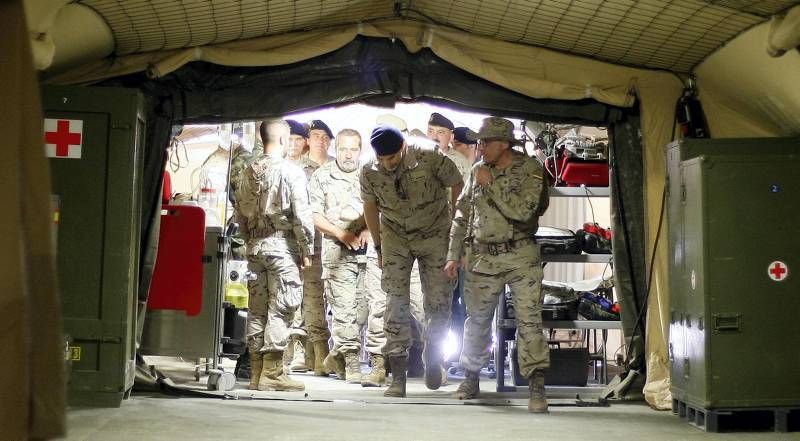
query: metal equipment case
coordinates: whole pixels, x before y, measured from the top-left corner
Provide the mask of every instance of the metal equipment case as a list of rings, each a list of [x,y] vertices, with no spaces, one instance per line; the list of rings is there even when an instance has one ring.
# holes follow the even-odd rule
[[[800,240],[797,223],[800,218],[800,139],[688,139],[667,145],[668,181],[667,194],[669,257],[670,320],[669,352],[674,406],[705,417],[705,410],[723,409],[800,407]],[[696,423],[713,430],[716,424],[700,422]],[[715,421],[721,413],[710,412],[707,416]]]
[[[134,90],[111,88],[65,87],[44,87],[43,92],[43,108],[46,119],[68,120],[76,127],[83,127],[79,138],[73,134],[70,143],[80,142],[79,158],[53,157],[50,161],[54,199],[58,203],[59,223],[57,230],[58,268],[65,332],[71,339],[71,370],[68,396],[70,405],[118,406],[131,389],[134,379],[136,305],[139,270],[141,216],[141,176],[145,122],[143,115],[141,94]]]

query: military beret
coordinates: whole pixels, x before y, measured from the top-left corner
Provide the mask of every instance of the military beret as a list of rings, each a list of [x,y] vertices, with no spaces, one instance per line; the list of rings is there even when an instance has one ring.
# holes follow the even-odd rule
[[[477,133],[471,130],[467,127],[458,127],[453,130],[454,134],[454,140],[461,143],[466,144],[477,144]]]
[[[296,135],[301,136],[308,139],[308,131],[307,126],[297,121],[289,119],[285,121],[290,125],[290,135]]]
[[[428,124],[434,126],[444,127],[450,130],[454,130],[454,125],[451,120],[438,113],[435,112],[431,114]]]
[[[370,139],[371,145],[375,151],[376,156],[383,156],[392,155],[401,150],[404,140],[402,133],[395,127],[387,125],[379,125],[373,129]]]
[[[334,136],[331,130],[323,121],[319,120],[313,120],[309,122],[309,132],[312,130],[324,130],[329,137],[333,140]]]

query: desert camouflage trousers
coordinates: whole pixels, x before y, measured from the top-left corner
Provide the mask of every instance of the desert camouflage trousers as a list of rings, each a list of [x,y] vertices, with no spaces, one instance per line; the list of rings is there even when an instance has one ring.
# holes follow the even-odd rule
[[[344,353],[349,352],[358,352],[361,348],[361,338],[362,332],[367,322],[368,312],[368,307],[365,283],[366,263],[347,262],[326,264],[323,273],[323,279],[326,300],[330,306],[332,314],[331,332],[333,339],[332,352]]]
[[[405,356],[412,343],[412,318],[410,303],[410,289],[412,268],[415,260],[419,263],[419,268],[424,314],[423,341],[438,346],[445,341],[449,325],[452,293],[454,284],[447,280],[442,271],[445,263],[449,237],[446,229],[439,234],[423,238],[413,237],[409,239],[399,236],[387,228],[381,232],[383,256],[382,289],[386,292],[387,299],[384,323],[386,342],[383,352],[387,357]]]
[[[250,309],[247,322],[247,341],[251,354],[283,351],[286,347],[292,320],[296,311],[301,305],[303,294],[302,282],[298,262],[288,253],[284,255],[248,255],[248,270],[257,275],[256,279],[248,282]]]
[[[319,256],[312,256],[312,265],[303,271],[303,301],[301,310],[299,310],[294,320],[293,327],[300,330],[293,330],[293,334],[304,335],[308,335],[310,341],[314,342],[319,341],[328,341],[330,334],[327,318],[327,307],[324,296],[324,285],[321,279],[322,273],[322,266],[320,262]]]
[[[529,377],[535,369],[543,369],[549,367],[549,350],[542,328],[542,302],[541,293],[542,269],[538,260],[532,260],[529,265],[522,264],[520,268],[494,275],[481,274],[470,270],[466,272],[464,294],[467,316],[464,328],[463,347],[460,361],[466,370],[479,371],[487,364],[490,356],[488,349],[491,343],[491,331],[493,316],[501,294],[506,285],[510,285],[517,324],[516,341],[520,373],[525,377]]]

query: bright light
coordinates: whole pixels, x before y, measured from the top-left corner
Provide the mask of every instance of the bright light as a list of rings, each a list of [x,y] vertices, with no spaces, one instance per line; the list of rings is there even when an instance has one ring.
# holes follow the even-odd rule
[[[452,332],[448,329],[447,336],[442,347],[443,351],[444,360],[448,360],[454,354],[455,354],[458,349],[458,343],[455,336]]]

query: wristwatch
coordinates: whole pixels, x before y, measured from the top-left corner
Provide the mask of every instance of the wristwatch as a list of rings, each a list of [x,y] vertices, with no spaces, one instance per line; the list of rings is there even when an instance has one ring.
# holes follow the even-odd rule
[[[379,244],[375,244],[377,245],[373,245],[373,247],[377,253],[381,253],[381,245]]]

